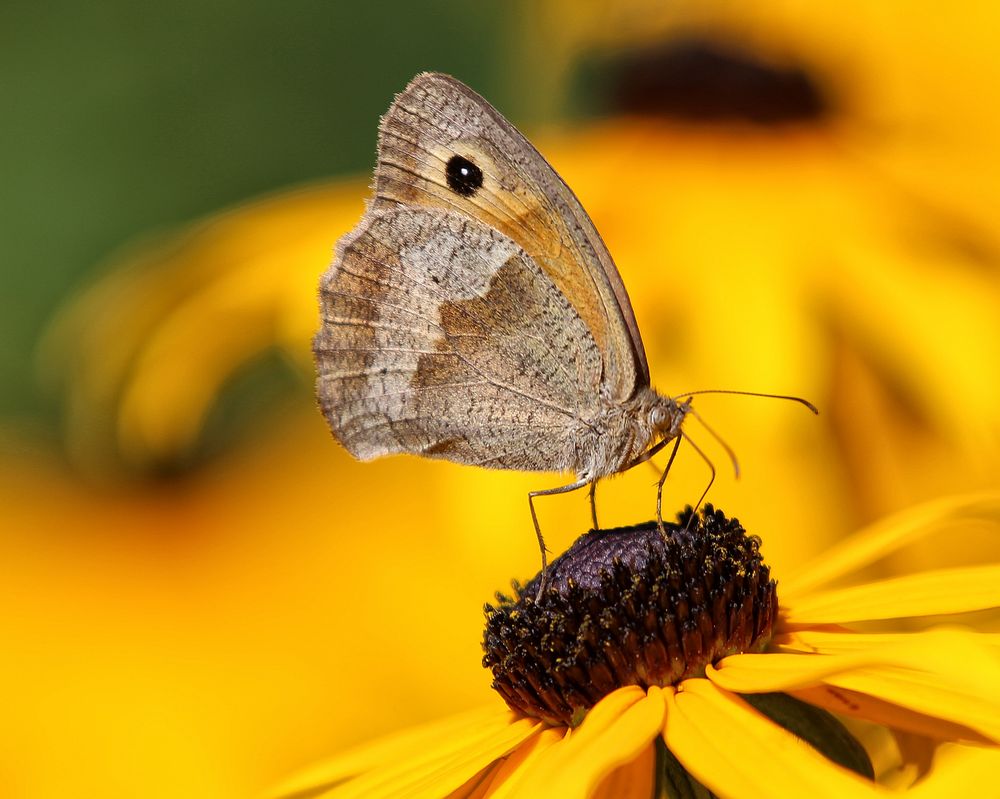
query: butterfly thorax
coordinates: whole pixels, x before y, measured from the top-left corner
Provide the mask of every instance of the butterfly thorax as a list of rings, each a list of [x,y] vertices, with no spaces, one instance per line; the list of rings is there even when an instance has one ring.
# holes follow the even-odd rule
[[[690,402],[679,403],[647,386],[640,388],[628,402],[606,405],[595,418],[579,423],[570,441],[569,468],[581,479],[604,477],[622,471],[660,440],[670,440],[678,436]]]

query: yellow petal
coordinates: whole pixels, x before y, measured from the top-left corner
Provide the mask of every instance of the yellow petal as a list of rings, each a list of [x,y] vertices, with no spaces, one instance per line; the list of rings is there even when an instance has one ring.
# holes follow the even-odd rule
[[[541,796],[568,797],[590,796],[601,782],[616,769],[637,759],[648,749],[663,723],[664,707],[663,692],[654,686],[646,691],[632,685],[609,694],[589,712],[583,723],[558,744],[547,749],[535,763],[523,770],[495,796],[537,797]]]
[[[430,793],[439,797],[458,787],[494,760],[504,755],[534,735],[541,725],[534,720],[519,718],[504,707],[494,706],[424,726],[368,744],[363,744],[297,775],[268,793],[275,797],[290,797],[324,786],[341,785],[326,795],[347,796],[396,796],[405,784],[412,789],[422,780],[439,775],[442,779]],[[453,784],[445,786],[449,778]]]
[[[977,635],[963,630],[939,629],[896,638],[889,644],[839,655],[781,654],[738,655],[723,659],[717,666],[707,666],[706,676],[713,682],[730,691],[746,693],[777,691],[795,691],[823,684],[867,694],[918,713],[970,728],[995,741],[1000,741],[1000,660],[992,649],[982,645]],[[881,715],[871,720],[882,721]]]
[[[636,759],[617,768],[600,784],[591,799],[647,799],[653,795],[655,784],[656,755],[654,746],[650,743]]]
[[[318,273],[330,259],[332,243],[356,221],[365,189],[360,181],[305,186],[242,204],[209,218],[166,241],[135,246],[110,265],[107,275],[61,312],[43,341],[40,370],[51,380],[64,384],[72,410],[70,436],[80,455],[89,459],[113,443],[134,459],[175,456],[190,446],[220,388],[240,367],[274,346],[285,352],[306,371],[309,363],[309,341],[315,326],[315,287]],[[117,441],[103,441],[110,418],[117,420]]]
[[[732,798],[765,796],[775,798],[845,799],[887,795],[873,784],[828,760],[800,739],[776,725],[738,697],[720,689],[706,679],[684,681],[673,696],[668,697],[664,738],[668,747],[689,772],[704,785],[715,793]]]
[[[782,597],[782,620],[789,625],[806,624],[811,625],[843,623],[853,621],[964,613],[1000,606],[1000,563],[982,566],[935,570],[853,587],[802,596],[797,600],[787,601]]]
[[[935,716],[931,716],[901,707],[879,698],[843,688],[823,684],[789,692],[802,700],[835,713],[861,719],[898,730],[914,733],[935,740],[987,744],[991,742],[989,738],[964,725],[952,723]]]
[[[947,498],[923,504],[875,523],[849,538],[841,544],[826,551],[816,563],[801,570],[798,575],[782,581],[782,599],[783,603],[805,593],[816,587],[829,583],[873,562],[906,545],[937,532],[946,524],[986,520],[996,523],[1000,518],[1000,496],[993,491],[977,494]]]
[[[790,690],[825,681],[834,676],[868,668],[893,668],[968,681],[974,670],[979,681],[986,685],[994,681],[1000,684],[1000,663],[990,648],[980,645],[980,635],[959,629],[939,628],[923,632],[891,637],[889,643],[835,655],[767,653],[734,655],[706,667],[706,675],[712,682],[730,691],[748,693]],[[853,640],[857,641],[864,636],[857,635]]]
[[[907,646],[923,633],[859,633],[846,630],[842,631],[812,630],[798,630],[778,636],[772,643],[772,647],[776,645],[779,651],[801,653],[832,655],[846,654],[888,646]],[[955,632],[970,639],[977,646],[993,648],[1000,648],[1000,634],[979,632],[963,628],[955,628]],[[951,628],[941,627],[928,632],[946,632]]]
[[[873,666],[890,666],[918,669],[928,666],[926,657],[935,655],[930,650],[937,641],[924,640],[931,634],[915,634],[907,644],[877,647],[840,655],[788,654],[784,653],[742,654],[730,656],[706,667],[706,677],[721,688],[738,693],[756,693],[791,690],[819,683],[835,675]]]
[[[907,794],[914,799],[953,799],[957,797],[967,797],[995,795],[997,777],[1000,773],[1000,751],[993,749],[984,749],[975,747],[944,746],[934,759],[933,768],[926,778],[911,789]]]
[[[444,797],[444,799],[485,799],[489,794],[491,784],[494,777],[503,764],[503,760],[497,760],[490,763],[471,779]]]
[[[1000,699],[995,688],[970,674],[967,681],[963,681],[960,674],[952,680],[942,679],[940,675],[933,675],[902,673],[887,669],[865,669],[860,671],[831,677],[825,682],[838,689],[846,689],[876,697],[919,713],[971,728],[1000,745]]]
[[[547,749],[565,738],[568,733],[568,728],[561,727],[553,728],[543,728],[538,734],[526,741],[502,760],[491,776],[484,795],[493,798],[509,795],[513,776],[531,767]]]

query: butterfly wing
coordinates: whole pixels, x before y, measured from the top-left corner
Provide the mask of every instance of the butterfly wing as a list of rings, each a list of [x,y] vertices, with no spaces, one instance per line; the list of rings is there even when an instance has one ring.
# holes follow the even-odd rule
[[[314,340],[320,404],[337,438],[356,458],[367,459],[394,452],[408,452],[490,467],[545,471],[574,468],[574,426],[595,413],[603,365],[600,352],[585,322],[538,264],[515,242],[494,228],[454,211],[385,204],[370,207],[356,229],[339,242],[337,257],[321,282],[322,327]]]
[[[599,234],[574,194],[533,146],[484,99],[451,76],[429,73],[418,75],[396,99],[381,123],[375,207],[391,204],[452,210],[497,229],[519,245],[538,265],[581,316],[601,353],[604,368],[599,389],[606,400],[616,405],[630,398],[640,386],[649,384],[648,364],[631,305],[621,278]],[[482,186],[469,195],[451,188],[445,171],[456,154],[473,163],[483,174]]]

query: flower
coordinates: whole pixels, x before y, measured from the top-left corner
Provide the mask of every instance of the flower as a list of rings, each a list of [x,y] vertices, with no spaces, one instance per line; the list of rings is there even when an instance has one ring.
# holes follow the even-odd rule
[[[355,748],[289,781],[273,793],[280,797],[417,796],[477,797],[538,796],[648,797],[666,781],[704,787],[722,797],[870,797],[886,795],[885,783],[908,782],[914,796],[954,796],[959,777],[967,781],[1000,764],[1000,654],[995,636],[960,627],[863,630],[856,626],[1000,608],[1000,564],[937,570],[845,587],[828,587],[903,546],[973,520],[1000,523],[1000,495],[980,495],[931,503],[863,531],[826,554],[817,565],[781,583],[779,611],[770,606],[775,584],[759,557],[757,538],[746,537],[740,525],[707,506],[689,532],[684,515],[665,544],[654,525],[589,533],[552,565],[547,592],[536,606],[534,581],[487,607],[486,659],[498,687],[514,710],[499,704]],[[900,758],[893,770],[881,763],[876,783],[862,775],[865,764],[837,765],[819,752],[840,727],[823,714],[814,717],[826,732],[812,735],[787,716],[818,707],[881,727],[897,738]],[[637,628],[650,630],[649,617],[669,593],[671,620],[689,612],[690,625],[675,624],[693,636],[676,650],[685,669],[677,681],[661,684],[650,674],[648,649],[621,659]],[[961,770],[944,766],[919,774],[916,741],[934,749],[956,744],[966,754]],[[582,697],[598,668],[624,677],[595,704]],[[572,642],[594,639],[594,630],[578,633],[592,622],[601,626],[601,641],[582,649]],[[713,617],[715,637],[704,634],[706,618]],[[741,654],[724,654],[737,638]],[[569,620],[572,602],[582,615]],[[548,675],[535,671],[540,662],[547,664]]]

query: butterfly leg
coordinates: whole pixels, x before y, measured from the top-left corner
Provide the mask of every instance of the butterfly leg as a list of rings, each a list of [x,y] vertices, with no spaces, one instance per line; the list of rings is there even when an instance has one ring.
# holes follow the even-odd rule
[[[659,441],[644,452],[621,468],[618,473],[623,473],[644,462],[649,462],[651,458],[664,448],[671,439],[666,438]],[[674,448],[667,466],[658,485],[657,516],[661,532],[664,532],[660,510],[661,505],[660,498],[662,491],[662,484],[671,465],[675,456],[678,444],[676,442]]]
[[[663,487],[677,453],[681,440],[682,436],[678,435],[676,439],[667,463],[657,483],[657,491],[656,512],[657,524],[661,534],[666,536],[666,531],[662,516],[662,499]],[[667,440],[663,440],[660,444],[665,444]]]
[[[690,526],[715,480],[716,476],[716,470],[714,465],[704,452],[685,434],[681,432],[681,437],[685,438],[688,442],[705,461],[708,465],[711,473],[710,479],[702,493],[686,526],[686,530]]]
[[[599,530],[599,526],[596,509],[596,488],[598,480],[595,477],[590,483],[589,495],[590,507],[591,510],[593,530]]]
[[[539,496],[545,496],[566,493],[579,489],[591,481],[589,477],[568,485],[549,489],[528,492],[529,507],[540,549],[542,565],[538,591],[536,597],[536,603],[540,601],[546,586],[547,574],[547,558],[546,549],[534,505],[534,499]]]

